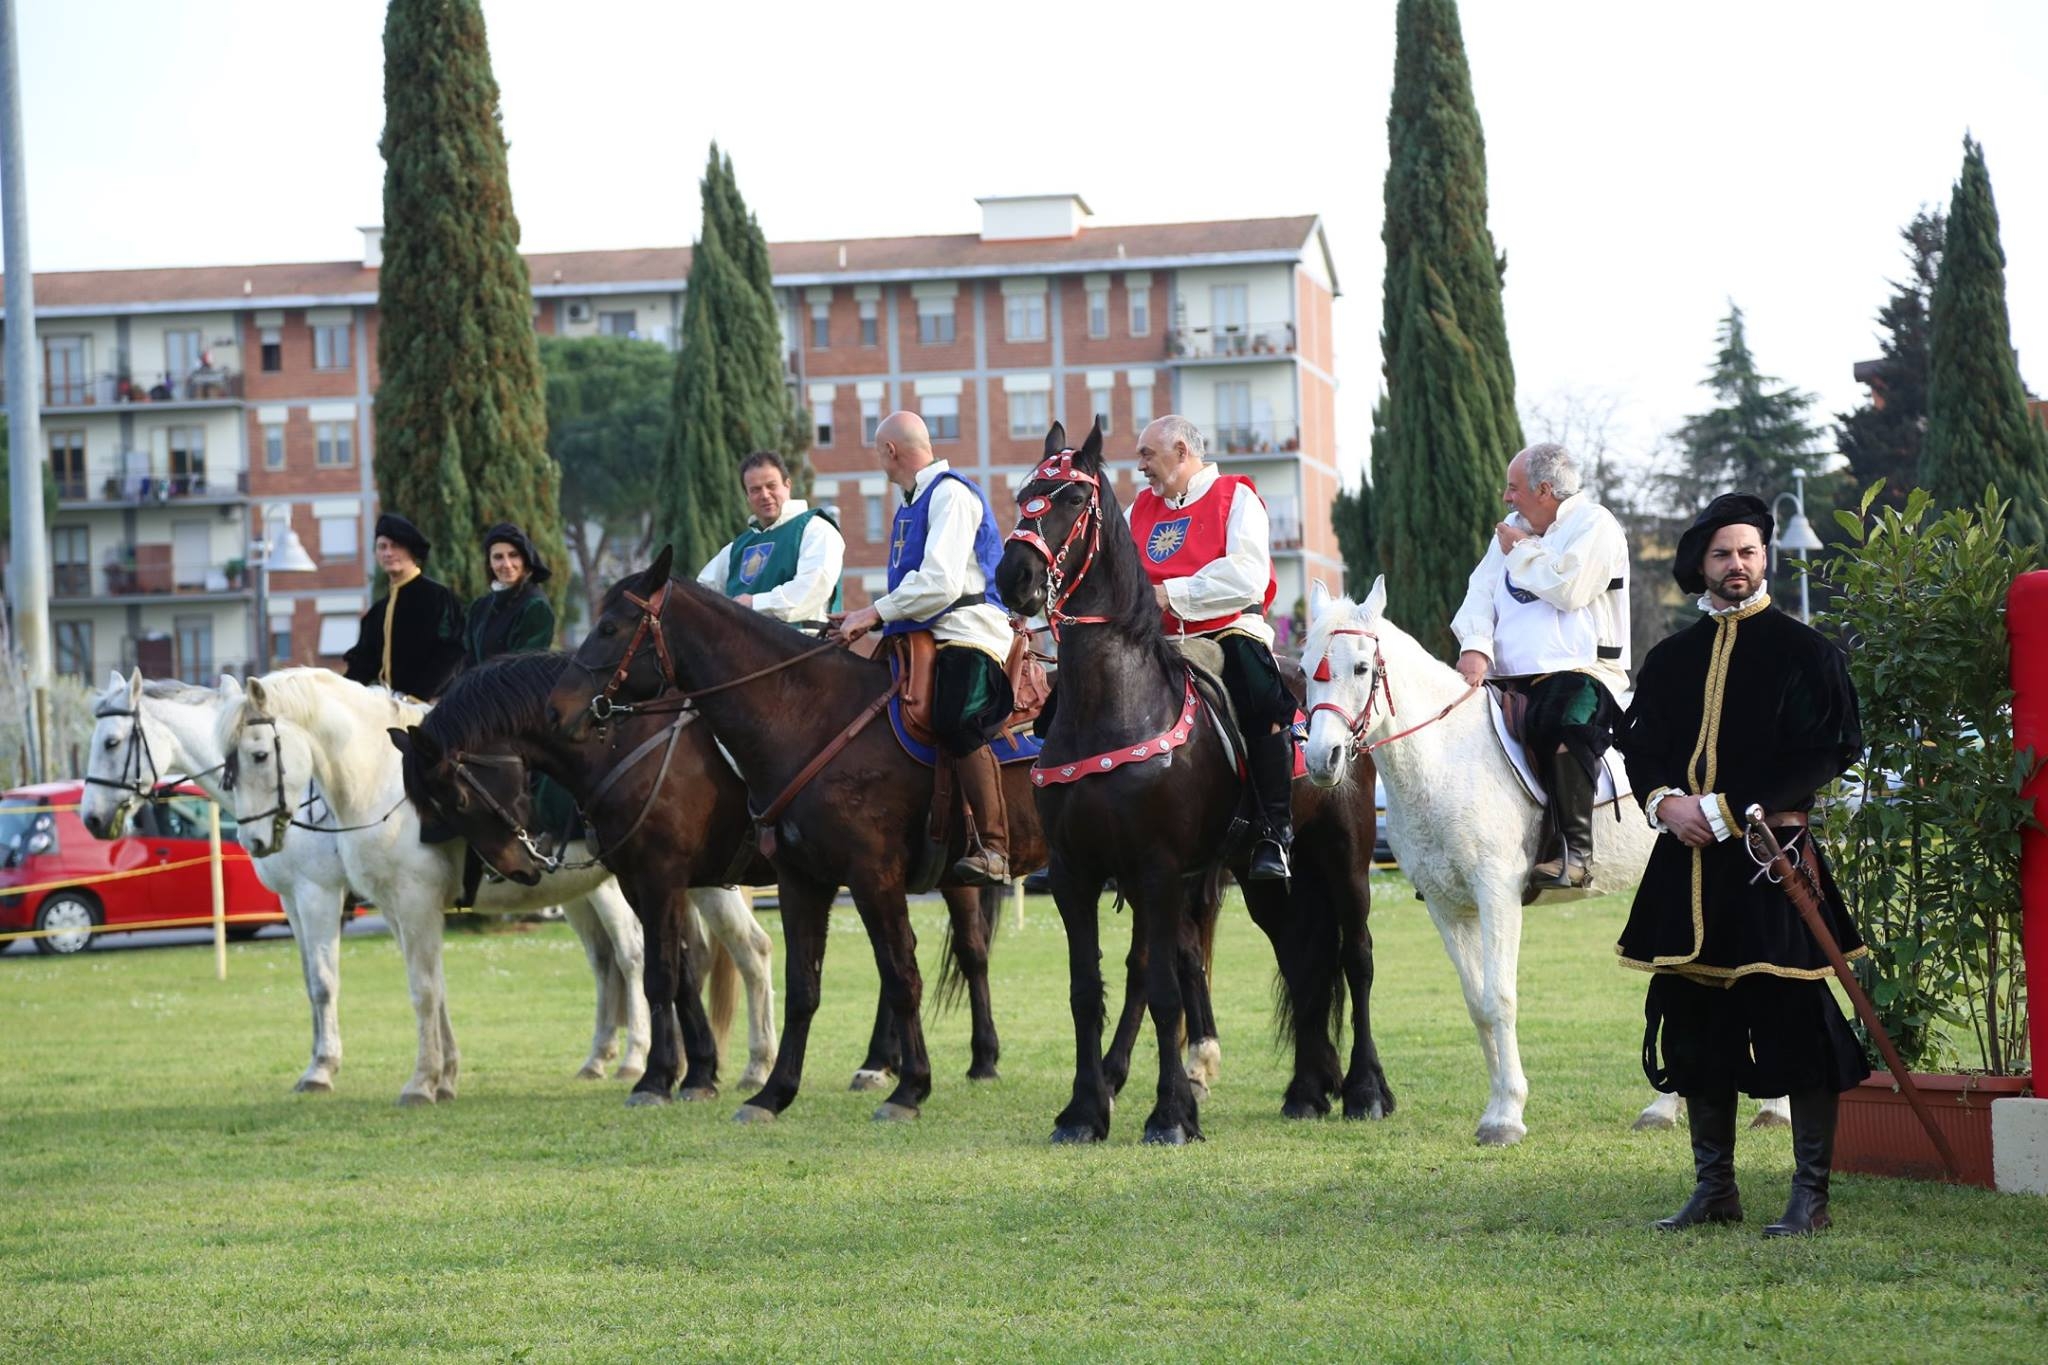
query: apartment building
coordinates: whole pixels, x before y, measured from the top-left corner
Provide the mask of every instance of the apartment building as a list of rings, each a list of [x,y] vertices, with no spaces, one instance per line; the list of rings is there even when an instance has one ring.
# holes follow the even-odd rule
[[[836,505],[848,543],[847,600],[858,605],[882,588],[891,500],[868,449],[877,421],[896,407],[922,413],[941,456],[983,481],[1004,524],[1015,516],[1010,492],[1039,454],[1047,424],[1061,419],[1077,440],[1097,414],[1105,421],[1120,499],[1133,495],[1135,435],[1152,416],[1178,410],[1203,428],[1219,465],[1255,478],[1271,514],[1282,619],[1315,579],[1342,586],[1329,508],[1337,490],[1331,316],[1337,279],[1318,219],[1309,217],[1096,227],[1078,195],[985,198],[979,234],[776,244],[771,249],[793,396],[813,413],[817,501]],[[378,230],[367,228],[362,261],[38,275],[37,298],[44,367],[43,426],[62,499],[51,534],[57,667],[96,679],[111,665],[200,680],[255,664],[261,627],[277,662],[335,662],[366,603],[375,494],[370,468],[376,365]],[[620,334],[677,344],[689,264],[688,248],[529,255],[537,330],[556,335]],[[247,558],[266,506],[290,522],[319,565],[315,572],[271,575],[266,620],[258,625]]]

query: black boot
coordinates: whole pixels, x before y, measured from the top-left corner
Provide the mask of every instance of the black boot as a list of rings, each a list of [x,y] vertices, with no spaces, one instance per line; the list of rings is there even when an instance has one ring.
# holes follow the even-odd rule
[[[1265,827],[1252,853],[1248,876],[1253,880],[1287,880],[1291,875],[1289,859],[1293,834],[1291,816],[1293,751],[1291,735],[1283,730],[1252,739],[1248,766],[1254,792],[1260,805]]]
[[[1672,1231],[1696,1225],[1738,1223],[1744,1220],[1734,1175],[1734,1153],[1738,1100],[1732,1091],[1724,1095],[1687,1095],[1686,1100],[1696,1174],[1696,1188],[1680,1212],[1655,1222],[1656,1230]]]
[[[1547,857],[1532,868],[1531,883],[1542,888],[1584,888],[1591,880],[1593,806],[1596,794],[1594,785],[1577,758],[1568,753],[1552,753],[1543,776],[1548,791],[1551,816],[1558,839],[1546,851]]]
[[[1792,1093],[1790,1101],[1795,1167],[1790,1198],[1784,1216],[1764,1229],[1766,1238],[1816,1233],[1830,1227],[1829,1188],[1839,1095],[1831,1089]]]

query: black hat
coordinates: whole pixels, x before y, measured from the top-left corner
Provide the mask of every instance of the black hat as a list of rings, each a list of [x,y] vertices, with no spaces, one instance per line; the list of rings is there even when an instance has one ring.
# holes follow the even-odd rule
[[[1774,534],[1774,520],[1769,508],[1760,498],[1745,493],[1727,493],[1716,497],[1679,538],[1673,566],[1674,577],[1683,591],[1696,594],[1706,591],[1703,567],[1704,556],[1716,532],[1725,526],[1743,524],[1755,526],[1767,548]]]
[[[489,571],[489,558],[491,547],[497,543],[507,543],[516,548],[525,561],[528,571],[528,581],[538,585],[551,579],[551,571],[527,535],[516,524],[500,521],[485,532],[482,543],[487,575]]]
[[[375,526],[375,536],[385,538],[407,549],[420,564],[424,565],[431,551],[431,544],[411,521],[399,514],[387,512],[380,515]]]

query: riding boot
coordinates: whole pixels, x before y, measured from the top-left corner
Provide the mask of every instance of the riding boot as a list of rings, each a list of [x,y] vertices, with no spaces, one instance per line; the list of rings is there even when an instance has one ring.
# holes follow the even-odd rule
[[[1696,1173],[1696,1188],[1680,1212],[1656,1222],[1653,1227],[1661,1231],[1672,1231],[1700,1224],[1738,1223],[1744,1220],[1733,1170],[1738,1101],[1733,1091],[1720,1095],[1686,1095],[1686,1101]]]
[[[1549,795],[1549,807],[1557,838],[1546,850],[1546,858],[1531,870],[1531,882],[1542,887],[1576,888],[1585,886],[1591,881],[1593,807],[1596,793],[1594,785],[1577,758],[1568,753],[1552,753],[1543,775]]]
[[[1007,853],[1007,813],[999,766],[991,749],[985,746],[955,760],[955,772],[969,815],[969,840],[967,854],[953,866],[948,876],[949,883],[963,885],[1003,885],[1009,880]]]
[[[1821,1232],[1831,1225],[1828,1199],[1839,1095],[1832,1088],[1792,1093],[1790,1101],[1795,1169],[1790,1197],[1784,1216],[1764,1228],[1765,1237],[1780,1237]]]
[[[1291,817],[1293,746],[1290,733],[1284,729],[1251,739],[1248,766],[1254,792],[1260,804],[1265,828],[1252,853],[1248,876],[1253,880],[1287,880],[1291,875],[1289,860],[1293,835]]]

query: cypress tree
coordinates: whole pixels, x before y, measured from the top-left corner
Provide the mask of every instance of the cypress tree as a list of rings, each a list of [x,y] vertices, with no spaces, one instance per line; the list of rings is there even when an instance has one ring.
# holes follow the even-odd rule
[[[1894,292],[1879,313],[1881,357],[1868,370],[1858,369],[1872,390],[1869,400],[1851,412],[1836,415],[1838,448],[1848,462],[1854,487],[1859,490],[1883,479],[1880,500],[1903,511],[1917,477],[1927,419],[1931,329],[1930,303],[1945,235],[1945,217],[1938,211],[1918,213],[1899,233],[1905,242],[1910,271],[1906,280],[1890,282]]]
[[[1402,0],[1398,7],[1396,65],[1388,125],[1390,158],[1384,189],[1383,240],[1387,251],[1381,339],[1386,390],[1375,410],[1370,496],[1345,503],[1354,516],[1370,506],[1378,562],[1388,575],[1389,613],[1448,658],[1454,645],[1445,629],[1503,511],[1499,497],[1506,463],[1522,443],[1501,295],[1504,265],[1487,226],[1484,142],[1454,0]],[[1357,529],[1339,536],[1363,544]]]
[[[748,280],[749,267],[764,281],[768,254],[758,228],[740,200],[729,164],[713,145],[702,188],[703,217],[686,291],[682,350],[677,359],[669,432],[661,465],[659,526],[677,551],[677,563],[693,573],[746,525],[747,511],[738,473],[739,462],[756,449],[782,449],[788,434],[790,403],[784,381],[780,331],[771,290]]]
[[[2012,501],[2006,534],[2013,544],[2041,544],[2048,530],[2048,437],[2030,417],[2011,345],[1998,217],[1981,146],[1966,136],[1963,169],[1952,195],[1944,253],[1933,294],[1928,424],[1919,477],[1942,508],[1974,507],[1990,485]]]
[[[485,592],[487,577],[477,539],[486,526],[501,519],[518,522],[553,563],[563,562],[557,472],[547,453],[544,383],[534,334],[529,276],[521,255],[484,20],[477,0],[391,0],[385,32],[386,121],[380,149],[386,162],[374,470],[383,507],[410,517],[437,547],[432,573],[465,598]],[[548,588],[560,608],[565,580],[559,576]]]

